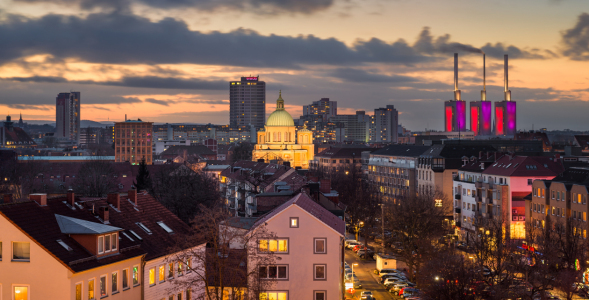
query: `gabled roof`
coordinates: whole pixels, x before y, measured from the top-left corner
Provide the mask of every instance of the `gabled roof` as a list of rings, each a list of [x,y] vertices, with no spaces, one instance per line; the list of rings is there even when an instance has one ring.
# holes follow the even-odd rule
[[[92,222],[75,218],[63,216],[64,215],[55,214],[56,220],[62,233],[67,234],[104,234],[117,231],[122,230],[121,228],[110,226],[95,222]]]
[[[345,235],[345,222],[323,207],[314,201],[305,193],[301,193],[278,207],[266,215],[262,217],[254,224],[252,228],[255,228],[268,221],[291,206],[296,205],[316,218],[327,226],[331,228],[343,236]]]
[[[565,170],[561,160],[550,157],[536,156],[513,156],[505,155],[485,170],[483,174],[489,175],[529,177],[538,176],[557,176]]]

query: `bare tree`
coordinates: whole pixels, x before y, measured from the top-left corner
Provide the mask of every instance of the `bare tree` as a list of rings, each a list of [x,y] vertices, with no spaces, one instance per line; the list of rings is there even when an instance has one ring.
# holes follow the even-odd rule
[[[193,298],[205,300],[249,300],[260,299],[260,293],[270,289],[282,270],[275,266],[276,258],[272,251],[273,244],[259,241],[275,239],[275,234],[268,231],[264,224],[250,230],[239,218],[232,218],[227,210],[221,206],[213,208],[201,206],[199,215],[194,219],[191,234],[179,241],[168,258],[170,262],[180,261],[189,262],[186,276],[176,278],[172,282],[176,288],[193,290]],[[206,247],[194,247],[206,243]]]
[[[479,273],[476,269],[476,266],[472,260],[460,253],[450,248],[439,252],[436,259],[428,260],[424,265],[420,274],[419,282],[425,299],[448,300],[463,300],[478,299],[477,296],[484,293],[485,286],[480,284],[481,282],[477,280]]]
[[[419,272],[424,263],[436,257],[440,247],[437,242],[442,236],[446,235],[449,229],[448,224],[445,220],[447,214],[444,207],[436,206],[436,196],[423,194],[418,196],[409,197],[398,202],[387,206],[385,215],[386,223],[386,227],[391,231],[395,238],[399,255],[409,268],[409,276],[414,280],[419,278]]]
[[[201,205],[205,207],[213,207],[218,203],[220,198],[219,185],[218,181],[203,172],[196,172],[183,165],[165,165],[151,173],[151,194],[160,202],[185,222],[188,223],[200,212]]]
[[[114,177],[115,172],[114,167],[112,162],[98,158],[83,163],[80,168],[73,183],[76,191],[86,196],[99,197],[105,196],[110,192],[117,190],[117,181]]]

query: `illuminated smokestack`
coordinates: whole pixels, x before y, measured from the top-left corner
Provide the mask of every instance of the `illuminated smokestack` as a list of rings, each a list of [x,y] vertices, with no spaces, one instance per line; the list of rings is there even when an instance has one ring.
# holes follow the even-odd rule
[[[504,100],[507,101],[511,101],[511,93],[508,86],[508,56],[506,53],[504,56]]]
[[[483,55],[483,89],[481,92],[481,101],[486,101],[486,56],[484,52]]]
[[[456,101],[460,101],[461,99],[461,92],[458,88],[458,53],[454,53],[454,83],[455,87],[454,94],[454,100]]]

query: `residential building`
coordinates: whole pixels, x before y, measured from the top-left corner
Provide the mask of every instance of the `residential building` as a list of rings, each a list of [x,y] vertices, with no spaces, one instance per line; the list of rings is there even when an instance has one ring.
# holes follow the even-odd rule
[[[153,154],[157,156],[161,154],[169,148],[173,146],[190,146],[190,140],[165,140],[159,141],[159,140],[153,142]]]
[[[257,255],[262,255],[266,252],[271,251],[277,256],[276,265],[268,266],[266,272],[259,272],[268,276],[273,269],[277,270],[277,279],[270,290],[264,292],[259,299],[277,299],[290,300],[294,299],[339,300],[344,297],[343,278],[343,243],[345,235],[345,222],[314,201],[306,193],[300,193],[262,217],[250,222],[239,222],[239,229],[252,232],[263,225],[270,232],[276,233],[277,239],[250,241],[251,246],[258,249]],[[259,268],[250,264],[248,269]],[[233,245],[238,248],[244,245]]]
[[[313,160],[314,154],[313,133],[309,130],[305,128],[297,130],[294,124],[294,120],[284,107],[284,102],[280,93],[277,102],[276,110],[269,116],[264,128],[257,131],[257,138],[258,144],[255,145],[252,155],[252,160],[256,161],[261,160],[265,162],[277,161],[288,162],[292,168],[298,167],[304,169],[308,169],[309,161]]]
[[[139,164],[144,158],[148,166],[152,164],[152,138],[153,129],[152,131],[153,122],[144,122],[140,119],[136,120],[128,120],[124,122],[119,122],[115,123],[115,162],[124,162],[128,161],[132,164]]]
[[[534,180],[548,180],[552,179],[564,171],[563,163],[559,156],[550,157],[538,156],[519,156],[505,155],[482,172],[482,180],[476,184],[480,191],[477,191],[477,195],[481,195],[480,200],[481,213],[485,213],[501,219],[512,239],[523,239],[525,235],[525,197],[531,193]]]
[[[250,126],[253,126],[257,129],[264,127],[265,115],[265,82],[259,80],[259,76],[255,77],[241,77],[241,81],[231,81],[229,86],[230,92],[230,127],[234,128]]]
[[[68,93],[59,93],[56,99],[56,137],[75,144],[79,144],[80,140],[80,121],[81,93],[72,91]]]
[[[390,202],[397,203],[405,198],[414,196],[417,190],[417,168],[421,155],[431,148],[427,146],[403,145],[389,145],[369,154],[367,169],[367,177],[370,184],[381,192],[386,200]]]
[[[73,192],[68,192],[66,197],[48,198],[46,194],[34,194],[29,197],[34,201],[0,204],[0,223],[3,229],[1,239],[9,253],[0,263],[4,265],[0,274],[0,283],[5,284],[6,289],[0,291],[5,299],[35,299],[41,296],[45,299],[96,299],[108,297],[114,299],[158,299],[180,296],[187,300],[192,291],[182,290],[173,284],[173,280],[187,272],[188,261],[180,262],[169,260],[174,255],[168,252],[168,247],[175,244],[177,237],[188,233],[189,227],[150,195],[131,190],[125,195],[114,193],[103,199],[76,197]],[[16,293],[25,294],[29,297],[15,297]],[[52,272],[51,276],[37,270],[45,270]],[[204,248],[205,244],[201,243],[193,249]]]
[[[160,157],[166,160],[170,160],[176,163],[191,162],[191,163],[196,162],[203,160],[217,160],[217,153],[213,152],[211,149],[204,145],[194,144],[196,145],[182,146],[177,145],[170,147],[161,153]]]
[[[417,168],[417,190],[418,194],[433,195],[443,202],[442,206],[446,209],[450,216],[454,214],[450,212],[453,208],[453,181],[458,173],[458,169],[468,162],[472,157],[478,157],[484,153],[489,152],[496,152],[493,147],[485,145],[440,144],[437,144],[432,146],[420,156]]]
[[[333,146],[315,155],[314,159],[309,162],[309,170],[311,171],[329,174],[334,174],[340,172],[356,172],[357,174],[361,174],[362,161],[361,160],[361,155],[363,151],[371,151],[376,149],[363,146],[365,147],[341,147]]]
[[[5,122],[2,123],[3,126],[0,129],[0,147],[5,148],[13,148],[11,149],[20,148],[35,148],[37,145],[29,135],[23,129],[19,127],[15,127],[12,121],[10,116],[8,115]]]
[[[575,135],[574,138],[575,144],[580,147],[582,152],[584,153],[588,153],[589,151],[589,135]]]
[[[312,115],[321,116],[323,122],[327,122],[333,117],[337,115],[337,101],[330,101],[329,98],[322,98],[318,101],[313,101],[313,104],[303,106],[303,117]]]
[[[536,230],[541,230],[548,226],[553,228],[557,226],[564,226],[565,230],[569,228],[575,228],[583,239],[587,239],[587,232],[588,228],[587,221],[589,189],[589,168],[585,167],[571,167],[561,174],[551,180],[535,180],[532,185],[532,190],[531,197],[526,198],[525,217],[529,224]],[[583,270],[582,282],[586,284],[589,283],[589,269]]]
[[[103,144],[104,142],[103,134],[107,134],[107,132],[105,128],[97,127],[86,127],[84,128],[80,128],[80,145],[89,146],[87,145],[96,144]]]
[[[526,131],[522,132],[515,133],[514,140],[521,141],[541,141],[542,145],[542,148],[544,152],[551,152],[552,150],[552,145],[550,141],[546,132],[536,131]]]
[[[232,128],[228,125],[215,125],[211,124],[205,125],[183,124],[166,124],[162,125],[153,125],[154,135],[154,141],[187,140],[189,140],[191,144],[202,144],[208,139],[216,139],[219,145],[224,145],[239,142],[247,142],[256,143],[256,128],[253,126],[249,126],[234,128]]]
[[[339,123],[343,124],[345,131],[345,140],[348,141],[369,142],[369,138],[370,126],[372,122],[372,117],[365,114],[365,111],[357,111],[355,115],[338,115],[330,117],[330,121],[337,124]]]
[[[393,143],[397,143],[398,139],[398,111],[394,107],[394,105],[387,105],[386,108],[381,108],[375,109],[371,125],[370,138],[370,142]]]

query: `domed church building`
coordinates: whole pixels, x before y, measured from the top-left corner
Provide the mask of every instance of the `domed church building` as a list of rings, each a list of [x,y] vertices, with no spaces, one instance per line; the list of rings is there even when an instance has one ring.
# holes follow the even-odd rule
[[[272,161],[289,162],[291,167],[299,167],[303,169],[308,169],[309,160],[314,159],[314,152],[313,135],[311,131],[305,128],[297,130],[292,117],[284,108],[284,102],[280,93],[277,102],[276,110],[269,116],[264,127],[257,132],[257,144],[254,149],[251,157],[255,161],[262,159],[267,163]]]

